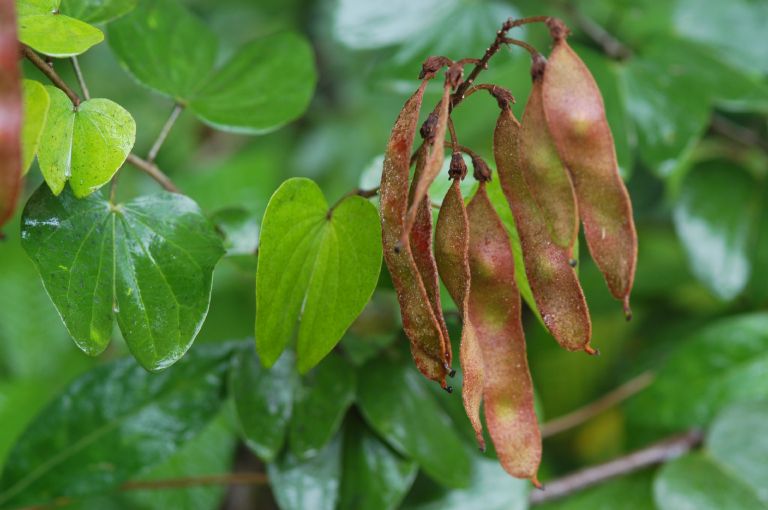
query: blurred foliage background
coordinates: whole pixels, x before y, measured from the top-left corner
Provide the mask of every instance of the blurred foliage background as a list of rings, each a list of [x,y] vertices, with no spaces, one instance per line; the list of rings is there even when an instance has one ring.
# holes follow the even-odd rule
[[[716,451],[714,446],[662,468],[619,479],[553,504],[548,508],[687,508],[766,508],[768,415],[758,401],[768,398],[768,134],[768,3],[761,0],[635,0],[552,1],[410,0],[188,0],[183,3],[214,29],[221,40],[220,60],[251,38],[285,29],[301,31],[313,42],[320,79],[311,107],[301,119],[271,134],[255,137],[213,131],[184,111],[159,156],[158,165],[209,214],[235,208],[250,232],[256,232],[269,197],[284,179],[301,175],[319,182],[331,202],[353,188],[376,185],[382,152],[398,110],[416,85],[421,62],[428,56],[480,57],[505,18],[544,14],[562,17],[574,32],[570,41],[592,70],[603,93],[623,175],[633,200],[640,250],[633,304],[634,320],[627,324],[585,251],[581,250],[581,277],[592,314],[597,358],[562,351],[529,313],[525,318],[530,362],[544,421],[572,412],[647,370],[656,376],[651,386],[626,402],[545,441],[541,480],[547,481],[586,465],[599,463],[693,426],[708,428],[714,419],[751,424],[751,429],[730,431],[735,443]],[[346,508],[376,508],[376,500],[412,508],[526,508],[527,484],[510,479],[493,463],[473,453],[471,476],[445,488],[406,463],[395,481],[381,475],[393,466],[376,467],[377,449],[388,447],[369,432],[355,408],[345,418],[345,461],[342,469],[289,469],[290,459],[269,471],[274,487],[203,487],[192,490],[136,491],[75,505],[92,508],[267,508],[327,508],[327,495],[357,471],[358,499],[340,499]],[[126,352],[118,341],[100,358],[89,359],[72,344],[33,267],[19,245],[18,218],[8,226],[0,251],[0,463],[29,420],[77,376]],[[440,413],[433,434],[452,428],[472,448],[459,400],[395,375],[408,364],[391,286],[384,275],[371,303],[340,344],[343,354],[356,366],[378,356],[390,364],[371,398],[392,413],[393,426],[422,438],[433,419],[397,413],[402,398],[415,401],[416,411]],[[174,105],[140,86],[119,65],[105,42],[79,59],[93,96],[110,98],[127,108],[137,121],[136,153],[146,153]],[[193,350],[205,343],[253,336],[255,259],[245,255],[221,261],[216,270],[210,312]],[[170,478],[264,468],[239,441],[229,406],[172,460],[157,468],[157,477]],[[460,142],[489,157],[497,106],[478,94],[459,107],[454,115]],[[518,99],[514,112],[521,114],[530,85],[528,54],[515,47],[498,54],[480,80],[508,87]],[[122,171],[119,194],[125,198],[158,189],[140,171]],[[549,41],[545,28],[529,26],[515,34],[548,53]],[[26,180],[27,195],[41,182],[35,168]],[[455,473],[459,466],[436,466],[431,473]],[[439,85],[433,84],[426,105],[438,100]],[[415,461],[428,471],[430,451]],[[34,69],[25,67],[25,75],[45,81]],[[74,85],[68,65],[58,70]]]

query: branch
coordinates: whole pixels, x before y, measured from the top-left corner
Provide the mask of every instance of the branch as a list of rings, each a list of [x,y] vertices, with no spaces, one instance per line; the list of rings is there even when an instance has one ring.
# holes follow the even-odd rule
[[[166,174],[161,171],[155,164],[143,159],[132,152],[126,159],[126,161],[146,173],[160,184],[165,190],[176,193],[180,193],[180,191]]]
[[[703,436],[702,431],[692,430],[685,433],[666,439],[647,447],[605,463],[581,470],[546,484],[543,491],[533,491],[530,496],[530,504],[535,505],[564,497],[576,492],[616,477],[634,472],[654,465],[660,464],[689,452],[701,444]]]
[[[575,427],[589,420],[595,416],[627,399],[641,391],[650,385],[655,377],[653,373],[649,372],[644,372],[610,392],[599,399],[590,403],[585,406],[563,416],[544,423],[541,428],[542,437],[546,438],[560,433]]]
[[[147,157],[147,161],[151,163],[154,162],[159,151],[167,137],[171,129],[180,115],[184,108],[184,104],[176,103],[173,108],[170,115],[150,150]]]
[[[589,37],[601,47],[604,52],[610,57],[616,59],[623,60],[632,56],[632,52],[630,48],[625,45],[611,34],[604,28],[579,10],[572,2],[568,2],[566,6],[566,10],[574,19],[578,27]]]

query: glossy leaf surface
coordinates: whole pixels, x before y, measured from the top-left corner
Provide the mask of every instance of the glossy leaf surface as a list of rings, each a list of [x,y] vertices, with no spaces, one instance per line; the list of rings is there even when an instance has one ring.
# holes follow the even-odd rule
[[[70,16],[58,13],[61,0],[19,0],[17,4],[17,9],[19,33],[19,40],[33,49],[48,56],[60,58],[78,55],[104,40],[104,35],[100,30],[85,22]]]
[[[61,0],[60,10],[64,14],[89,23],[99,23],[111,21],[126,14],[135,8],[139,0]]]

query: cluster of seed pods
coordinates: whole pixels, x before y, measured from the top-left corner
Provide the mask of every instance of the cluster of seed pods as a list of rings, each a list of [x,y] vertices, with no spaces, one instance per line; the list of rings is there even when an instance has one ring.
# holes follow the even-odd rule
[[[404,327],[418,370],[451,392],[445,378],[453,375],[451,345],[441,308],[439,278],[458,306],[463,324],[459,358],[463,374],[462,400],[481,449],[485,449],[484,423],[504,470],[516,477],[530,479],[536,486],[542,448],[521,317],[521,304],[509,236],[485,189],[493,175],[481,156],[460,147],[453,135],[448,146],[453,148],[449,174],[452,183],[440,207],[434,233],[431,202],[427,191],[443,166],[444,142],[456,97],[450,92],[462,83],[461,61],[454,63],[444,57],[430,57],[423,66],[421,86],[406,103],[394,126],[385,157],[380,193],[384,254],[399,300]],[[500,110],[493,137],[494,159],[502,188],[513,214],[522,249],[525,273],[543,324],[564,349],[592,354],[590,314],[575,270],[574,247],[582,223],[587,245],[612,294],[621,301],[629,319],[629,298],[635,270],[637,242],[628,194],[618,173],[615,151],[600,92],[589,70],[566,42],[567,30],[559,20],[546,18],[554,43],[548,61],[532,50],[532,89],[520,123],[509,106],[511,95],[499,86],[483,86],[497,98]],[[443,66],[448,66],[441,100],[421,127],[422,144],[413,153],[413,145],[426,84]],[[471,153],[477,188],[467,202],[459,185],[468,173],[460,149]],[[410,166],[416,166],[411,180]]]

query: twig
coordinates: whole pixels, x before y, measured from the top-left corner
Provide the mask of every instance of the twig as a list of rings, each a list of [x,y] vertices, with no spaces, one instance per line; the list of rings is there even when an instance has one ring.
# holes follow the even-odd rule
[[[644,372],[605,395],[599,399],[585,406],[563,416],[544,423],[541,428],[542,437],[545,438],[552,436],[573,428],[589,420],[595,416],[625,400],[636,394],[649,386],[655,377],[653,373],[649,372]]]
[[[465,146],[460,144],[456,144],[455,149],[451,142],[445,140],[444,145],[445,148],[449,148],[455,151],[463,152],[469,156],[473,159],[482,159],[482,157],[476,152],[469,148]]]
[[[155,164],[145,160],[133,153],[130,153],[127,158],[126,161],[146,173],[160,184],[165,190],[176,193],[180,193],[180,191],[166,174],[161,171]]]
[[[333,212],[343,200],[351,196],[359,196],[365,198],[370,198],[376,196],[379,192],[380,186],[370,189],[365,189],[357,188],[342,195],[329,209],[327,214],[327,218],[330,219]]]
[[[455,126],[451,117],[448,117],[447,121],[447,125],[449,130],[451,142],[451,147],[454,152],[457,152],[459,144],[455,128]]]
[[[85,100],[90,100],[90,94],[76,56],[72,56],[71,59],[72,65],[77,79],[83,96]]]
[[[150,150],[147,157],[148,162],[153,163],[155,160],[159,151],[167,137],[171,129],[180,115],[184,108],[184,104],[176,103],[173,108],[169,117],[163,126],[158,136]]]
[[[647,447],[605,463],[578,471],[564,477],[545,484],[544,490],[532,492],[530,496],[530,504],[535,505],[564,497],[573,493],[616,477],[634,472],[678,457],[690,451],[700,445],[703,437],[702,431],[692,430],[685,433],[666,439]]]
[[[515,45],[524,49],[529,53],[534,61],[541,58],[541,55],[535,47],[528,43],[524,41],[518,39],[505,37],[503,40],[503,44]]]
[[[768,153],[768,141],[757,133],[745,127],[734,122],[722,115],[718,114],[713,114],[711,122],[711,130],[741,144],[747,146],[753,146],[759,148]]]
[[[65,93],[76,107],[80,104],[80,98],[61,78],[55,70],[42,59],[39,55],[26,45],[23,45],[23,55],[33,64],[57,87]]]
[[[605,54],[613,58],[623,60],[632,56],[632,52],[630,48],[625,45],[611,34],[604,28],[582,12],[571,2],[567,2],[566,7],[567,12],[573,17],[576,23],[583,32],[601,47]]]

